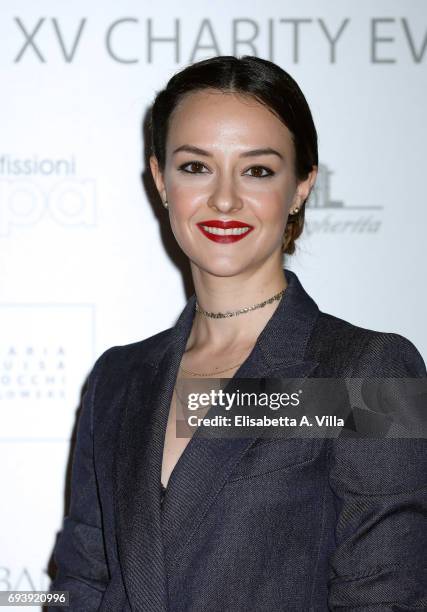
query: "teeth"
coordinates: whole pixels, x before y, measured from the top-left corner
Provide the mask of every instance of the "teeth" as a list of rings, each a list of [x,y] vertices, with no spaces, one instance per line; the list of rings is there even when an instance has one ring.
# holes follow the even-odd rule
[[[239,235],[245,233],[250,229],[249,227],[235,228],[225,229],[213,227],[206,226],[202,226],[204,230],[210,233],[218,235]]]

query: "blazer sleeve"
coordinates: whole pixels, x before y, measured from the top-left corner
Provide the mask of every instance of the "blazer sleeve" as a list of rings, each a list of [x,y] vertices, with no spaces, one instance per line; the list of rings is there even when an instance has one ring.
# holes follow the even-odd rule
[[[331,556],[328,586],[328,609],[364,612],[403,612],[427,610],[427,438],[332,438],[329,445],[330,459],[329,480],[333,494],[336,516],[335,540],[336,546]],[[398,334],[378,333],[368,342],[352,375],[356,376],[423,378],[427,376],[425,364],[417,349],[409,340]]]
[[[56,574],[50,586],[50,591],[69,591],[69,606],[66,610],[91,612],[98,609],[110,577],[105,553],[101,513],[94,467],[93,440],[93,409],[96,386],[106,354],[113,349],[108,349],[97,360],[89,376],[87,386],[82,401],[82,405],[78,422],[76,442],[73,458],[71,477],[71,494],[69,511],[63,520],[62,529],[57,539],[54,550],[54,558],[57,568]],[[62,611],[64,607],[50,607],[49,609],[57,612]]]

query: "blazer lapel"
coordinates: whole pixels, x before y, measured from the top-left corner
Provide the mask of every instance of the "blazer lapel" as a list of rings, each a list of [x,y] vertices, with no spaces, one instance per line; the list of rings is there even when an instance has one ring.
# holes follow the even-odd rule
[[[116,520],[118,550],[126,590],[133,610],[140,612],[166,612],[168,608],[167,599],[167,586],[161,526],[160,489],[161,470],[164,440],[169,413],[169,408],[181,358],[191,327],[195,309],[195,295],[187,303],[172,331],[172,336],[165,349],[164,345],[143,346],[143,352],[130,364],[128,377],[123,383],[126,389],[122,403],[121,424],[116,443],[113,476],[114,503]]]
[[[159,436],[162,425],[162,415],[155,411],[153,402],[156,388],[156,370],[148,364],[144,364],[139,371],[129,378],[116,450],[114,477],[114,495],[118,551],[125,584],[132,610],[148,612],[154,610],[167,611],[167,595],[158,503],[158,490],[156,479],[156,467],[160,460],[161,442]]]
[[[171,333],[170,340],[164,350],[153,352],[129,378],[122,425],[117,446],[115,482],[119,551],[124,571],[124,578],[132,606],[141,611],[167,610],[167,586],[166,575],[184,552],[187,544],[240,458],[260,434],[247,438],[208,438],[201,435],[207,431],[202,425],[196,430],[170,476],[163,510],[160,506],[160,483],[163,449],[170,404],[182,356],[185,350],[195,312],[195,294],[187,303]],[[252,352],[232,378],[256,378],[260,377],[299,378],[307,377],[319,363],[304,359],[305,350],[319,312],[317,305],[302,287],[295,273],[285,269],[288,286],[277,308],[258,338]]]

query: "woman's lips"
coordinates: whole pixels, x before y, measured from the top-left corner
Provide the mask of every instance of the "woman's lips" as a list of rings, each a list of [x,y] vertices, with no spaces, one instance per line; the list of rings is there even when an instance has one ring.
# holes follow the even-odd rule
[[[247,236],[254,228],[254,226],[237,221],[230,221],[211,220],[200,222],[196,224],[204,235],[211,240],[218,243],[233,243]]]

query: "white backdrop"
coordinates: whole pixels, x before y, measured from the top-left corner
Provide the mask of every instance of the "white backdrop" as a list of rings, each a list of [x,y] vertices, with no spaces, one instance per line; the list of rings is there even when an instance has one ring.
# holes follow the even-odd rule
[[[217,0],[177,4],[169,0],[154,4],[133,0],[67,3],[50,0],[3,0],[0,10],[0,64],[1,74],[0,119],[0,312],[1,414],[0,453],[3,498],[0,526],[0,589],[48,589],[47,566],[63,516],[65,473],[81,387],[96,357],[109,346],[138,341],[172,325],[187,300],[181,274],[161,240],[159,219],[168,220],[165,212],[154,210],[139,177],[144,170],[142,120],[154,96],[172,74],[189,63],[217,54],[256,55],[275,61],[295,77],[307,97],[318,130],[321,171],[306,216],[306,226],[295,255],[286,259],[321,309],[365,327],[406,335],[427,358],[425,266],[427,205],[424,185],[427,93],[427,8],[424,0],[310,0],[249,2]]]

